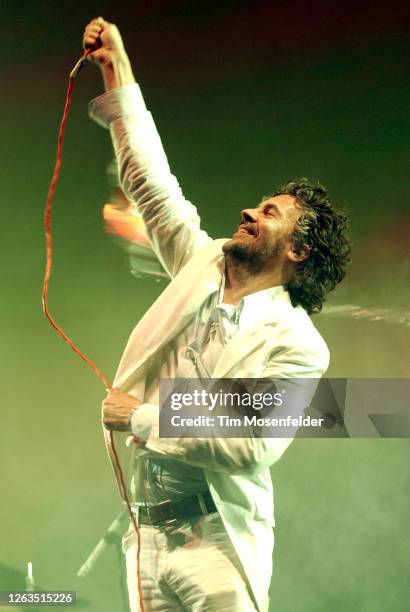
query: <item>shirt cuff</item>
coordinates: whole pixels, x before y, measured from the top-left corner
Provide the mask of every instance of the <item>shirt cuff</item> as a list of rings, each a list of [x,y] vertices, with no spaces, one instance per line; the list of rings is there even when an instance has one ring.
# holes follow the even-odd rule
[[[135,83],[114,89],[107,92],[92,100],[89,104],[89,114],[90,118],[103,127],[108,128],[110,124],[118,118],[133,115],[139,112],[145,112],[147,109],[139,86]]]
[[[148,403],[137,405],[132,414],[130,420],[132,435],[136,438],[140,444],[146,444],[147,441],[150,435],[153,424],[158,420],[158,406]]]

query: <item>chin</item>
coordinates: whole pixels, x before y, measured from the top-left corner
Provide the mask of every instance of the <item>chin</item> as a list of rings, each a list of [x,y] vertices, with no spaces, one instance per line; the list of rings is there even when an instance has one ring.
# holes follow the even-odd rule
[[[252,242],[244,241],[233,238],[227,242],[222,246],[222,250],[225,256],[229,256],[234,265],[247,270],[249,273],[256,274],[261,271],[262,268],[265,268],[268,261],[273,262],[279,253],[280,249],[279,244],[275,250],[274,248],[268,249],[263,247]]]
[[[222,251],[226,254],[232,254],[237,250],[242,250],[244,246],[243,243],[235,238],[232,238],[226,242],[222,247]]]
[[[239,263],[251,262],[255,258],[256,252],[250,245],[244,243],[239,240],[233,238],[223,245],[222,250],[225,255],[229,255],[233,260]]]
[[[241,234],[237,235],[235,235],[232,237],[223,245],[222,249],[225,253],[225,250],[229,250],[238,246],[240,248],[249,248],[249,235]]]
[[[222,249],[222,250],[224,253],[229,252],[233,245],[237,244],[236,243],[235,239],[232,238],[227,241],[227,242],[223,244]]]

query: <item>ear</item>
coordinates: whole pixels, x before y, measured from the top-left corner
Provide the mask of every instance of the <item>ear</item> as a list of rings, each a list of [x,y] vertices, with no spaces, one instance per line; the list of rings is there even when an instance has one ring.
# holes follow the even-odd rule
[[[304,261],[309,257],[310,251],[310,247],[305,244],[300,248],[296,248],[293,243],[287,253],[288,259],[293,263],[299,264]]]

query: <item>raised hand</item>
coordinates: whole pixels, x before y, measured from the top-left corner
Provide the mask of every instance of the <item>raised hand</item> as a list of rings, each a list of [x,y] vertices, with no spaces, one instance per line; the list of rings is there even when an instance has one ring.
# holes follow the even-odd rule
[[[86,27],[83,36],[83,48],[93,50],[89,57],[90,60],[101,65],[112,64],[126,56],[125,50],[121,35],[116,25],[105,21],[101,16],[92,20]]]

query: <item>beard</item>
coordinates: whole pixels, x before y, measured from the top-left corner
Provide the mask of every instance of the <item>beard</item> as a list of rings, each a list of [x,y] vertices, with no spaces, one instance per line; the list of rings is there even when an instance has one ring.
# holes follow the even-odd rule
[[[245,271],[246,273],[254,275],[260,272],[266,267],[270,267],[282,248],[282,243],[278,243],[269,248],[265,246],[259,247],[253,244],[245,244],[236,242],[232,240],[223,245],[222,250],[226,257],[228,254],[235,266]]]

